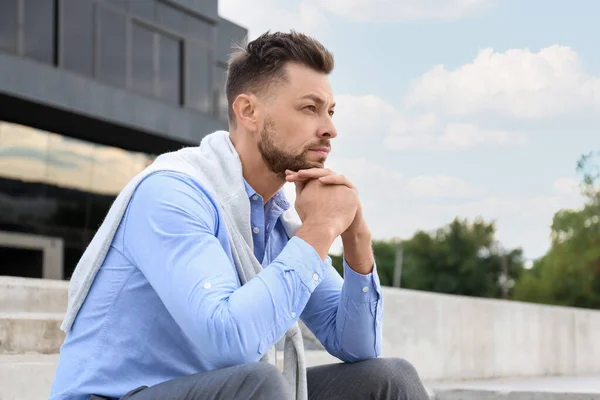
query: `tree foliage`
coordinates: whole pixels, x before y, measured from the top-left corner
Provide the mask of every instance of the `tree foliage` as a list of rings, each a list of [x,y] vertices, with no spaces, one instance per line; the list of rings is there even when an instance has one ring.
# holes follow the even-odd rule
[[[589,308],[600,308],[600,166],[598,162],[600,152],[583,155],[577,164],[577,170],[582,176],[581,192],[587,198],[583,208],[578,210],[559,210],[554,216],[551,228],[551,247],[547,254],[535,263],[532,269],[523,275],[515,287],[515,298],[525,301]]]
[[[397,246],[402,246],[404,256],[401,283],[403,288],[472,296],[500,298],[503,294],[500,279],[503,275],[503,260],[506,264],[509,287],[514,286],[507,297],[517,300],[577,307],[600,308],[600,151],[582,156],[577,164],[577,171],[581,176],[581,193],[587,198],[583,208],[575,210],[560,209],[554,216],[551,227],[551,247],[547,254],[535,262],[530,270],[524,270],[522,249],[503,250],[495,238],[495,224],[478,219],[471,222],[457,218],[447,225],[431,233],[419,231],[410,239],[403,241],[373,241],[373,247],[381,284],[388,286],[393,284],[394,268]],[[342,273],[342,256],[332,256],[334,266]]]
[[[411,238],[402,242],[394,241],[374,241],[373,246],[378,272],[382,285],[392,286],[397,246],[402,245],[403,257],[401,281],[401,287],[412,289],[481,297],[501,297],[502,293],[500,281],[503,271],[502,257],[506,256],[509,284],[520,276],[523,269],[522,251],[518,249],[506,251],[501,248],[495,238],[495,224],[479,219],[472,221],[456,219],[432,233],[419,231]],[[337,269],[341,272],[342,258],[334,255],[333,260]]]

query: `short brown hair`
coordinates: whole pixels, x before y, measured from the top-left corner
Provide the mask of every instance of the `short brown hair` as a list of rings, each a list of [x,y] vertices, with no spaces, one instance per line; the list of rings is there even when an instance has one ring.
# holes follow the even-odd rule
[[[235,115],[231,106],[238,95],[245,92],[259,93],[263,92],[274,84],[285,80],[284,65],[289,62],[295,62],[326,74],[330,73],[334,67],[334,57],[323,45],[316,40],[304,34],[298,33],[293,30],[289,33],[277,32],[273,33],[267,32],[245,45],[236,46],[236,50],[232,54],[229,61],[226,88],[226,94],[228,102],[229,122],[235,126]]]

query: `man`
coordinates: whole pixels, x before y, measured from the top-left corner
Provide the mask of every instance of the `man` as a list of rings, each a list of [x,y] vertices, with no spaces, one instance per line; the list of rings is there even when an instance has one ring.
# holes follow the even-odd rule
[[[354,186],[345,178],[323,167],[337,133],[332,120],[335,105],[328,77],[334,65],[333,57],[319,42],[295,32],[265,34],[231,55],[226,91],[229,104],[230,130],[226,135],[217,132],[207,136],[199,148],[183,152],[191,157],[180,163],[179,151],[157,159],[157,167],[131,182],[117,198],[98,234],[84,255],[71,282],[69,308],[64,326],[67,332],[50,399],[127,398],[135,400],[160,399],[282,399],[307,397],[311,399],[427,399],[426,393],[414,368],[405,360],[381,358],[382,298],[371,248],[371,239]],[[345,363],[303,369],[303,355],[296,328],[300,318],[330,353]],[[284,336],[292,343],[284,361],[296,375],[288,379],[273,365],[263,361],[274,344]],[[292,229],[283,221],[290,207],[281,190],[286,181],[296,184],[295,208],[303,224]],[[326,252],[340,234],[344,245],[344,279],[335,271]],[[303,394],[303,372],[308,393]],[[105,254],[101,251],[103,240],[107,241]],[[242,192],[241,200],[233,194]]]

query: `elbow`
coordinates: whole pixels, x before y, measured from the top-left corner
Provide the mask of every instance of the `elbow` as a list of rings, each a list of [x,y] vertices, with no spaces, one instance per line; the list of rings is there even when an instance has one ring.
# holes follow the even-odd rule
[[[332,340],[325,343],[325,347],[328,352],[345,363],[355,363],[381,357],[381,346],[378,344],[382,342],[375,339],[377,338],[372,338],[373,340],[354,341],[343,343],[332,337]]]
[[[257,338],[254,338],[249,324],[238,320],[230,314],[222,311],[213,313],[211,317],[203,324],[205,333],[203,336],[208,339],[204,342],[207,348],[201,349],[202,353],[206,354],[212,361],[215,368],[224,368],[259,361],[262,356],[258,350],[259,347]]]
[[[342,361],[346,363],[355,363],[372,359],[378,358],[380,355],[380,353],[371,349],[369,352],[369,349],[352,349],[355,351],[341,350],[340,349],[339,354],[337,357]]]

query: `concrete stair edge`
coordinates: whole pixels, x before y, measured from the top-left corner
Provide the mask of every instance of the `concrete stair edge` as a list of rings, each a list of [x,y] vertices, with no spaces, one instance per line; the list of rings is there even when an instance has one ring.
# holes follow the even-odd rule
[[[47,354],[58,353],[60,347],[64,341],[65,333],[60,330],[60,326],[63,320],[63,313],[38,313],[16,312],[2,312],[0,315],[0,354],[15,354],[32,353]]]
[[[67,305],[69,281],[65,281],[41,279],[4,276],[0,276],[0,312],[65,312]]]

